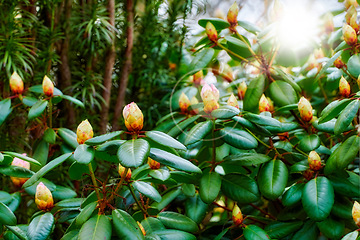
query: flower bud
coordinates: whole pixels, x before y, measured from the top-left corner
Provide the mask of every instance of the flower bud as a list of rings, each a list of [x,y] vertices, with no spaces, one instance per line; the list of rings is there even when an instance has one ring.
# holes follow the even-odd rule
[[[217,42],[218,36],[216,29],[212,23],[211,22],[207,22],[206,29],[206,33],[210,41],[215,42]]]
[[[237,225],[237,226],[242,224],[243,220],[243,216],[241,211],[237,204],[235,204],[233,208],[232,215],[232,219],[235,225]]]
[[[352,6],[356,8],[358,6],[359,6],[357,2],[357,0],[345,0],[344,3],[346,9],[348,9]]]
[[[45,211],[50,211],[53,207],[54,206],[53,202],[53,198],[51,193],[49,189],[41,182],[37,185],[35,199],[35,202],[36,204],[39,209]]]
[[[268,97],[266,97],[268,101],[269,105],[269,110],[267,111],[272,112],[274,111],[274,104],[272,100]]]
[[[349,45],[353,45],[357,43],[357,35],[355,31],[350,25],[346,24],[345,23],[342,30],[343,32],[343,37],[345,42]]]
[[[212,73],[216,76],[220,74],[220,62],[217,60],[216,60],[212,63],[211,67]]]
[[[359,26],[357,22],[357,13],[355,16],[355,14],[350,18],[350,22],[349,25],[354,29],[356,33],[359,31]]]
[[[238,93],[239,99],[242,99],[240,100],[244,99],[245,94],[247,89],[247,85],[245,81],[241,82],[238,88]]]
[[[126,168],[124,167],[120,164],[119,165],[118,172],[120,176],[120,177],[124,177],[123,176],[125,173]],[[131,178],[132,173],[130,168],[128,168],[128,170],[126,174],[125,181],[129,181]]]
[[[303,172],[303,177],[307,180],[311,180],[312,179],[314,175],[314,171],[310,169],[308,169]]]
[[[160,163],[152,159],[153,158],[148,157],[148,164],[150,167],[150,168],[155,170],[160,168]]]
[[[324,53],[320,47],[319,49],[315,49],[314,51],[314,55],[315,59],[320,59],[325,57],[324,54]]]
[[[54,85],[52,81],[45,75],[43,79],[42,87],[43,89],[44,94],[49,97],[53,96],[54,90]]]
[[[317,152],[315,151],[311,151],[308,156],[308,161],[310,169],[316,171],[320,170],[322,168],[321,159]]]
[[[298,109],[300,113],[301,119],[307,122],[308,122],[312,119],[313,115],[312,111],[313,109],[310,103],[306,98],[302,97],[301,98],[298,104]]]
[[[143,116],[142,112],[134,101],[124,107],[123,112],[123,116],[125,121],[125,125],[128,130],[133,132],[137,132],[141,130],[143,127]]]
[[[341,56],[339,56],[334,62],[334,66],[339,69],[342,69],[345,65],[341,58]]]
[[[189,99],[185,94],[183,91],[179,99],[179,106],[181,110],[181,112],[185,113],[186,112],[188,111],[188,108],[190,105],[191,104]]]
[[[262,112],[269,111],[270,107],[269,103],[267,99],[264,94],[263,94],[260,99],[259,104],[259,111]]]
[[[144,228],[138,220],[137,223],[143,235],[146,236],[146,232]]]
[[[195,96],[193,96],[190,102],[191,105],[194,105],[199,103],[199,102]],[[198,115],[199,110],[196,108],[192,108],[191,113],[192,114],[196,115],[197,113]]]
[[[237,18],[239,10],[239,8],[236,2],[234,2],[229,9],[227,16],[227,20],[230,24],[230,29],[232,32],[237,25],[238,25]]]
[[[232,106],[238,108],[239,108],[238,102],[233,93],[232,93],[227,102],[227,105]]]
[[[359,228],[360,226],[360,204],[356,201],[355,200],[352,210],[352,216],[355,223]]]
[[[347,96],[348,98],[351,92],[350,87],[350,86],[346,79],[342,76],[339,82],[339,91],[340,95],[346,98]]]
[[[326,15],[325,13],[324,19],[324,23],[325,31],[328,35],[329,34],[334,31],[335,27],[334,29],[333,15],[329,12]]]
[[[226,81],[230,83],[231,82],[234,80],[233,73],[232,69],[231,68],[228,64],[225,64],[224,67],[223,71],[221,75]]]
[[[357,84],[360,89],[360,74],[357,79]]]
[[[219,108],[218,99],[219,101],[219,92],[215,86],[212,83],[210,87],[208,84],[205,84],[202,89],[201,93],[201,97],[203,101],[204,105],[204,112],[205,112],[209,114],[214,110],[218,108]]]
[[[10,78],[9,83],[11,91],[15,94],[22,94],[24,89],[24,84],[20,76],[14,71]]]
[[[200,86],[202,81],[204,77],[203,72],[203,70],[201,70],[197,72],[193,75],[193,79],[192,82],[193,82],[195,86]]]
[[[78,125],[77,132],[77,142],[80,144],[84,144],[84,142],[93,137],[93,130],[91,125],[87,119],[83,121]]]
[[[346,23],[349,24],[350,24],[350,21],[351,19],[354,15],[357,16],[357,11],[355,7],[353,6],[351,6],[347,11],[345,17]]]
[[[16,157],[15,157],[12,162],[11,165],[14,166],[22,167],[28,169],[30,169],[30,163],[26,161],[20,159]],[[29,178],[22,178],[14,177],[10,177],[15,186],[21,188],[22,186]],[[26,156],[26,153],[21,154],[25,156]]]

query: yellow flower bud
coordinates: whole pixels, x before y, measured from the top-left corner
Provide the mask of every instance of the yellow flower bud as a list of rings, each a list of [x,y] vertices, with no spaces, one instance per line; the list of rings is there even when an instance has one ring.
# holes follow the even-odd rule
[[[341,56],[339,56],[334,62],[334,66],[339,69],[343,68],[345,65],[341,58]]]
[[[351,6],[347,11],[345,17],[346,23],[349,24],[350,24],[350,21],[351,19],[354,15],[357,16],[357,11],[355,7],[353,6]]]
[[[270,107],[269,102],[265,96],[264,94],[263,94],[260,99],[259,104],[259,111],[262,112],[269,111]]]
[[[54,90],[54,85],[52,81],[45,75],[43,79],[42,87],[43,89],[44,94],[49,97],[53,96]]]
[[[204,112],[205,112],[209,114],[214,110],[218,108],[219,108],[218,99],[219,101],[219,92],[215,86],[212,83],[210,87],[208,84],[205,84],[202,89],[201,93],[201,97],[203,101],[204,105]]]
[[[203,70],[201,70],[197,72],[193,75],[193,79],[192,82],[193,82],[195,86],[200,86],[201,83],[204,77],[203,72]]]
[[[236,98],[233,93],[232,93],[227,102],[227,105],[232,106],[238,108],[239,108],[238,102]]]
[[[357,79],[357,84],[360,89],[360,74]]]
[[[270,112],[274,111],[274,104],[272,100],[268,97],[266,97],[268,101],[269,105],[269,112]]]
[[[235,204],[233,208],[232,215],[232,219],[235,225],[237,225],[237,226],[242,224],[243,220],[243,216],[241,211],[237,204]]]
[[[334,27],[333,16],[329,11],[326,15],[325,13],[324,20],[324,25],[325,31],[328,35],[329,34],[334,31]]]
[[[79,125],[77,129],[77,142],[80,144],[84,144],[84,142],[93,137],[93,130],[91,125],[87,119],[83,121],[79,124]]]
[[[350,86],[346,79],[342,76],[339,82],[339,91],[340,95],[346,98],[347,96],[348,98],[351,92],[350,87]]]
[[[123,176],[125,173],[126,168],[124,167],[120,164],[119,163],[118,172],[121,178],[122,176],[123,178]],[[132,173],[130,168],[129,167],[125,177],[125,181],[129,181],[131,178]]]
[[[342,32],[343,30],[343,37],[345,42],[349,45],[353,45],[357,43],[357,35],[354,29],[349,25],[348,24],[344,24],[343,27]]]
[[[355,201],[352,209],[352,213],[353,219],[355,223],[359,228],[360,226],[360,204],[356,201]]]
[[[199,102],[195,96],[194,95],[190,101],[190,104],[193,105],[200,103]],[[195,114],[194,115],[198,114],[199,110],[196,108],[195,108],[191,110],[191,114]]]
[[[206,33],[210,41],[215,42],[217,42],[218,36],[216,29],[212,23],[211,22],[207,22],[206,29]]]
[[[311,151],[308,156],[308,161],[310,169],[316,171],[320,170],[322,168],[321,159],[317,152],[315,151]]]
[[[346,9],[348,9],[352,6],[356,7],[355,8],[359,6],[356,0],[345,0],[344,3]]]
[[[153,158],[148,157],[148,165],[149,165],[151,169],[159,169],[160,167],[160,163],[152,159]]]
[[[314,55],[315,59],[320,59],[325,57],[324,54],[324,53],[320,47],[319,49],[315,49],[314,51]]]
[[[14,71],[10,78],[9,83],[11,91],[15,94],[22,94],[24,89],[24,84],[20,76],[15,72]]]
[[[22,167],[28,169],[30,169],[30,163],[26,161],[20,159],[16,157],[15,157],[12,162],[11,165],[14,166]],[[21,188],[22,186],[29,178],[22,178],[14,177],[10,177],[15,186]],[[26,153],[21,154],[25,156],[26,156]]]
[[[138,220],[137,223],[143,235],[146,236],[146,232],[144,228]]]
[[[354,29],[356,33],[359,31],[359,26],[357,22],[357,14],[354,14],[350,19],[350,21],[349,25]]]
[[[143,116],[142,112],[134,101],[124,107],[123,112],[123,116],[125,121],[125,125],[128,130],[132,132],[136,132],[140,131],[143,127]]]
[[[240,100],[241,98],[241,101],[244,97],[247,89],[247,85],[245,81],[244,81],[242,82],[241,82],[238,88],[238,94]]]
[[[179,99],[179,106],[181,110],[181,112],[185,112],[184,113],[188,111],[188,108],[190,105],[191,104],[189,99],[183,91]]]
[[[39,209],[45,211],[50,211],[53,207],[54,206],[53,199],[52,195],[49,189],[41,182],[37,185],[35,199],[35,202],[36,204]]]
[[[230,83],[231,82],[234,80],[233,73],[232,69],[231,68],[228,64],[225,64],[224,67],[222,74],[221,74],[224,79],[228,82]]]
[[[301,118],[305,121],[308,122],[312,119],[313,115],[312,110],[313,110],[311,105],[309,101],[306,98],[302,97],[301,98],[298,104],[298,109],[300,113]]]
[[[235,30],[234,27],[236,27],[238,25],[237,18],[239,10],[239,8],[236,2],[235,1],[229,9],[227,16],[227,20],[230,24],[230,29],[231,31]]]

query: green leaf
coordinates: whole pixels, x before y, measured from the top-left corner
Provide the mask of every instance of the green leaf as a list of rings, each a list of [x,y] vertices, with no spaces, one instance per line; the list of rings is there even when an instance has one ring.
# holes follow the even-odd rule
[[[194,184],[188,184],[184,183],[183,185],[182,183],[181,189],[182,187],[182,192],[183,192],[185,196],[189,197],[193,197],[194,196],[196,191],[195,186]]]
[[[68,95],[62,95],[61,98],[65,99],[81,107],[82,108],[86,107],[84,105],[84,103],[77,99]]]
[[[37,85],[35,85],[30,87],[28,90],[32,92],[38,93],[39,94],[43,94],[43,89],[41,84]],[[64,94],[60,91],[60,90],[55,87],[54,88],[54,96],[60,96]]]
[[[345,107],[345,108],[340,114],[335,124],[334,132],[336,136],[337,135],[345,131],[345,130],[350,124],[358,112],[360,100],[354,100]]]
[[[329,217],[323,221],[319,222],[316,223],[321,233],[325,236],[330,239],[339,239],[343,234],[345,230],[345,226],[344,222],[340,221],[337,221],[332,218]]]
[[[89,204],[82,209],[80,213],[74,220],[77,226],[82,226],[91,216],[96,208],[97,204],[97,202],[94,202]]]
[[[181,214],[175,212],[163,211],[165,212],[160,212],[157,217],[164,225],[168,228],[176,229],[188,232],[195,232],[199,230],[197,224],[191,219]]]
[[[201,140],[209,133],[210,133],[213,127],[213,123],[211,120],[207,120],[207,121],[196,124],[187,134],[185,141],[185,145],[189,145]]]
[[[213,172],[208,171],[204,171],[202,176],[200,180],[199,191],[200,196],[202,200],[206,203],[211,203],[215,200],[218,195],[220,191],[221,185],[221,178],[219,174],[213,171]]]
[[[188,198],[185,203],[185,209],[186,215],[198,224],[200,224],[206,215],[209,205],[205,203],[201,200],[200,195],[196,193],[195,196],[191,197]]]
[[[344,236],[341,240],[356,240],[358,236],[359,232],[358,231],[355,231],[351,232]]]
[[[42,177],[51,170],[55,168],[65,161],[66,160],[73,154],[71,153],[66,153],[68,154],[64,154],[55,159],[51,161],[43,167],[37,172],[29,179],[24,183],[23,188],[26,188],[34,184]]]
[[[40,116],[44,111],[46,108],[48,104],[48,101],[44,100],[40,100],[32,106],[29,111],[28,115],[28,119],[31,120],[35,118]]]
[[[151,170],[149,173],[150,176],[156,179],[158,179],[162,181],[165,181],[170,178],[170,174],[168,170],[166,169],[159,169],[155,170]]]
[[[235,201],[236,201],[240,204],[247,204],[255,202],[259,200],[260,199],[260,195],[258,187],[255,181],[251,178],[247,176],[238,174],[228,174],[223,177],[222,181],[221,189],[224,194]]]
[[[226,41],[228,49],[232,52],[244,58],[248,58],[252,56],[252,54],[249,49],[247,45],[244,42],[237,38],[230,36],[225,36]],[[228,54],[233,58],[238,61],[242,61],[243,60],[230,53]]]
[[[20,159],[31,163],[36,165],[41,166],[41,164],[36,160],[27,156],[17,153],[13,152],[3,152],[3,154],[6,154],[11,156],[14,157],[20,158]]]
[[[153,239],[159,240],[157,239],[164,240],[196,240],[196,237],[193,235],[189,233],[183,231],[171,229],[166,229],[162,230],[158,230],[154,232],[150,235],[146,235],[147,239],[149,239],[148,237],[154,237],[150,239]]]
[[[224,119],[229,119],[239,114],[240,112],[241,111],[237,108],[232,106],[224,105],[226,106],[221,106],[220,108],[216,109],[211,112],[211,116],[215,117],[213,118]]]
[[[302,197],[302,192],[305,184],[303,183],[296,183],[287,190],[282,197],[282,202],[284,206],[291,206],[300,201]]]
[[[304,224],[300,221],[289,221],[287,222],[273,222],[266,226],[264,230],[268,233],[269,237],[273,239],[280,239],[285,237],[301,228],[301,226]]]
[[[181,193],[181,189],[179,187],[168,192],[164,195],[163,194],[161,202],[157,203],[158,202],[153,203],[151,206],[159,210],[161,210],[169,204]]]
[[[247,226],[246,226],[243,232],[244,236],[246,240],[266,240],[270,239],[266,232],[262,229],[259,227],[255,225],[249,225]]]
[[[248,113],[244,115],[244,119],[245,118],[254,123],[256,123],[260,125],[267,126],[272,126],[276,128],[280,128],[281,127],[281,123],[278,120],[271,117],[262,115],[257,115],[252,113]]]
[[[258,146],[258,142],[257,141],[253,136],[246,132],[246,131],[235,128],[229,127],[225,127],[224,129],[220,130],[220,135],[224,136],[223,137],[223,140],[230,145],[240,149],[253,149],[257,147]]]
[[[351,56],[348,61],[347,64],[347,68],[349,72],[353,77],[358,78],[358,77],[360,74],[360,54],[356,54],[352,56]]]
[[[318,124],[324,123],[330,120],[339,115],[339,113],[352,101],[349,99],[343,99],[341,100],[336,100],[332,102],[325,107],[321,113],[321,116],[318,121],[320,123]]]
[[[147,235],[153,233],[154,231],[161,230],[165,229],[165,227],[161,222],[161,221],[156,218],[152,217],[145,218],[147,219],[142,220],[141,224],[143,227]]]
[[[4,204],[5,203],[0,202],[0,224],[8,225],[12,226],[17,224],[17,220],[15,215],[14,214],[9,208],[9,207]]]
[[[52,214],[48,212],[47,213],[35,217],[30,223],[28,228],[27,235],[31,240],[46,240],[49,236],[52,230],[54,223],[54,218]]]
[[[332,175],[328,177],[333,187],[335,192],[341,195],[353,198],[355,197],[359,198],[360,196],[360,192],[358,188],[358,186],[356,186],[353,184],[347,179],[342,176],[336,176]]]
[[[319,72],[316,76],[316,77],[313,82],[316,83],[325,71],[332,65],[333,65],[334,61],[342,54],[343,50],[342,50],[338,52],[331,57],[324,66],[322,66],[321,70]]]
[[[122,134],[125,131],[117,131],[113,132],[101,135],[90,139],[86,141],[85,140],[85,144],[92,146],[99,145],[109,140]]]
[[[218,18],[204,18],[199,20],[198,23],[201,27],[206,28],[206,26],[207,22],[211,22],[213,24],[217,31],[219,31],[223,29],[227,28],[231,25],[228,22],[222,19]]]
[[[268,156],[268,155],[256,153],[242,153],[238,154],[235,154],[227,156],[229,157],[224,158],[224,162],[220,164],[223,165],[227,165],[240,167],[241,166],[251,166],[256,165],[267,162],[272,159]]]
[[[28,227],[25,225],[21,225],[20,224],[21,228],[17,226],[12,226],[6,225],[6,229],[7,227],[18,239],[23,240],[28,240],[28,238],[25,231],[24,227],[21,226],[25,226],[26,229]],[[6,240],[8,240],[5,236],[4,236]]]
[[[34,173],[34,172],[28,169],[21,167],[9,165],[10,166],[5,166],[1,167],[0,165],[0,173],[1,173],[7,176],[23,178],[30,178]]]
[[[256,112],[258,112],[259,101],[264,91],[265,85],[265,80],[263,76],[262,75],[256,79],[252,80],[248,86],[243,102],[243,107],[245,111]]]
[[[310,240],[317,240],[318,238],[319,232],[314,221],[308,220],[299,231],[296,232],[291,239],[292,240],[305,240],[303,239]]]
[[[65,128],[59,128],[57,132],[58,132],[59,136],[63,139],[65,143],[74,149],[76,149],[79,145],[77,141],[77,137],[76,133],[75,133],[69,129]]]
[[[181,143],[172,137],[165,133],[158,131],[147,131],[145,134],[147,137],[160,144],[166,146],[181,150],[187,150],[185,146]]]
[[[193,116],[183,121],[178,124],[176,124],[173,128],[169,130],[168,135],[173,137],[177,137],[180,133],[184,132],[184,128],[185,129],[199,118],[200,118],[200,115],[195,115],[197,116]]]
[[[262,30],[257,26],[251,22],[245,21],[238,21],[238,25],[242,27],[247,31],[251,33],[256,34]]]
[[[329,216],[332,207],[334,203],[334,191],[332,186],[329,180],[325,177],[317,177],[317,178],[310,180],[305,186],[303,191],[302,198],[303,207],[305,211],[311,219],[317,221],[321,221],[325,219]]]
[[[11,203],[12,197],[9,193],[4,191],[0,191],[0,202],[5,203],[3,204],[8,204],[10,201]]]
[[[286,106],[292,104],[296,104],[298,101],[298,97],[295,91],[291,85],[283,81],[279,81],[272,82],[269,87],[270,96],[273,101],[274,101],[276,105],[281,106],[279,107]]]
[[[258,180],[259,188],[262,194],[267,198],[271,200],[277,199],[283,192],[287,184],[288,176],[288,171],[286,165],[280,160],[273,160],[263,165],[258,175]]]
[[[40,165],[44,165],[47,163],[49,152],[49,143],[48,143],[44,140],[40,140],[37,145],[33,154],[33,158],[37,160],[42,164]],[[40,166],[35,166],[34,165],[33,170],[38,171],[36,170],[40,169]]]
[[[65,199],[61,201],[56,203],[55,206],[61,208],[80,208],[80,207],[84,201],[84,198],[73,198],[69,199]]]
[[[11,105],[11,101],[8,97],[7,99],[5,99],[1,101],[0,102],[0,127],[3,124],[6,119],[10,114],[12,111]]]
[[[94,159],[95,155],[95,150],[93,146],[91,146],[84,144],[80,144],[76,149],[74,153],[74,159],[75,159],[77,163],[84,164],[88,164]]]
[[[140,181],[134,181],[132,184],[132,185],[136,190],[144,195],[149,198],[157,202],[160,202],[162,198],[158,191],[152,186],[150,184]]]
[[[318,135],[313,134],[311,135],[307,135],[302,138],[299,142],[298,147],[302,150],[306,152],[308,152],[318,148],[319,147],[321,142],[320,141],[320,137],[319,139]]]
[[[127,212],[120,209],[112,210],[113,224],[116,235],[121,239],[128,240],[138,239],[139,240],[144,239],[144,237],[137,223],[136,222]]]
[[[86,174],[90,174],[90,171],[88,165],[81,164],[76,162],[73,162],[68,171],[69,171],[69,175],[71,180],[81,180],[84,176],[82,175]],[[96,166],[97,168],[96,161],[92,161],[91,163],[94,170],[95,172]]]
[[[22,101],[24,105],[29,106],[27,107],[32,107],[38,100],[39,99],[32,97],[27,96],[23,97]]]
[[[204,49],[199,52],[198,52],[189,65],[189,71],[196,71],[200,70],[204,68],[209,64],[213,57],[215,53],[215,50],[212,48],[208,48]]]
[[[54,144],[56,140],[56,135],[55,131],[51,128],[49,128],[45,130],[44,134],[43,139],[48,143]]]
[[[100,239],[105,240],[111,240],[112,228],[110,221],[107,216],[103,215],[95,215],[95,216],[91,218],[84,224],[82,226],[80,230],[78,239],[81,240],[96,240]]]
[[[73,190],[71,188],[65,187],[58,185],[57,184],[55,191],[52,192],[52,194],[55,199],[62,200],[66,199],[75,198],[77,195],[77,193]]]
[[[151,148],[150,151],[150,158],[151,158],[160,163],[174,168],[176,169],[185,171],[190,172],[201,173],[201,171],[199,168],[189,161],[173,154],[160,149],[155,148]]]
[[[146,140],[142,139],[134,139],[126,141],[124,144],[123,143],[120,147],[117,153],[117,156],[121,165],[125,167],[139,167],[145,160],[149,156],[150,146],[149,144]]]

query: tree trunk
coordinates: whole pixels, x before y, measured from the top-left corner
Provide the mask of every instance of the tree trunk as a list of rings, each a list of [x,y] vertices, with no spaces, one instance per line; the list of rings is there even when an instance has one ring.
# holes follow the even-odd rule
[[[104,80],[103,84],[104,86],[104,90],[102,96],[105,102],[103,103],[102,103],[100,126],[100,133],[103,134],[106,132],[106,128],[108,123],[108,119],[110,102],[111,95],[112,81],[112,77],[113,69],[115,62],[116,55],[115,48],[115,33],[113,30],[113,37],[112,44],[107,51],[106,55],[105,64]],[[115,0],[108,0],[109,23],[114,27],[115,25]]]
[[[132,50],[133,46],[134,16],[134,9],[133,4],[134,6],[133,0],[127,0],[126,10],[127,14],[127,44],[125,52],[125,61],[123,66],[122,73],[120,80],[119,89],[114,112],[114,116],[112,126],[113,130],[115,131],[119,129],[119,120],[124,103],[128,81],[129,75],[131,71],[132,67]]]

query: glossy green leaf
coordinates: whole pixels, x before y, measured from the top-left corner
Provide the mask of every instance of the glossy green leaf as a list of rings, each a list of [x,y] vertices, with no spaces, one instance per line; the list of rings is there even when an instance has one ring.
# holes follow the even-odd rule
[[[258,142],[257,141],[253,136],[246,132],[246,131],[235,128],[229,127],[225,127],[224,129],[220,130],[220,134],[222,135],[222,139],[228,144],[237,148],[244,149],[253,149],[257,147],[258,146]]]
[[[274,200],[280,196],[283,192],[286,186],[288,178],[288,171],[286,165],[280,160],[272,160],[263,165],[258,175],[258,180],[259,188],[262,194],[267,198],[271,200]]]
[[[0,102],[0,127],[3,124],[6,119],[10,114],[12,111],[11,105],[11,101],[8,97],[7,99],[5,99],[1,101]]]
[[[340,134],[345,131],[346,128],[348,127],[355,117],[358,111],[360,102],[359,100],[354,100],[345,107],[345,108],[340,114],[335,124],[334,132],[336,135]]]
[[[84,201],[84,198],[72,198],[70,199],[65,199],[56,203],[55,206],[61,208],[80,208],[80,207]]]
[[[259,200],[260,198],[260,193],[256,181],[251,178],[247,176],[238,174],[228,174],[223,177],[222,182],[221,189],[224,194],[228,197],[232,199],[240,204],[247,204],[255,202]]]
[[[316,83],[326,70],[332,65],[333,65],[334,61],[342,54],[343,50],[338,51],[336,54],[335,54],[327,61],[325,65],[323,65],[321,69],[316,76],[316,77],[313,82]]]
[[[141,240],[139,239],[144,239],[144,237],[138,225],[134,219],[125,211],[120,209],[117,209],[112,211],[113,223],[114,229],[117,236],[122,239],[127,240],[131,240],[136,239]]]
[[[32,107],[38,100],[39,99],[32,97],[27,96],[23,97],[22,101],[24,105],[29,106],[27,107]]]
[[[49,128],[45,130],[43,138],[46,142],[53,144],[54,144],[56,140],[56,136],[55,131],[51,128]]]
[[[58,185],[57,184],[55,191],[52,192],[52,194],[55,199],[62,200],[66,199],[75,198],[77,195],[77,193],[73,190],[71,188],[65,187]]]
[[[34,173],[34,172],[28,169],[21,167],[9,165],[10,166],[0,166],[0,173],[5,175],[13,177],[26,178],[30,178]]]
[[[167,133],[169,136],[176,137],[181,133],[184,132],[184,128],[185,129],[199,118],[200,118],[200,115],[195,115],[177,124],[171,129],[170,129],[168,133]]]
[[[189,66],[189,71],[195,71],[200,70],[204,68],[209,64],[213,57],[215,53],[215,50],[212,48],[206,48],[197,53],[195,57],[194,57]]]
[[[89,204],[82,209],[80,213],[74,220],[77,226],[81,226],[89,219],[96,208],[97,204],[97,202],[94,202]]]
[[[303,224],[301,221],[289,221],[287,222],[273,222],[266,226],[264,229],[268,234],[270,238],[275,239],[279,239],[283,238],[296,231],[300,229]]]
[[[36,160],[27,156],[23,155],[19,153],[11,152],[5,152],[7,151],[3,152],[3,154],[6,154],[11,156],[14,157],[20,158],[20,159],[31,163],[36,165],[41,166],[41,164]]]
[[[147,131],[145,134],[147,137],[160,144],[166,146],[181,150],[186,150],[186,147],[181,143],[172,137],[165,133],[158,131]]]
[[[73,162],[69,169],[69,173],[70,179],[75,180],[80,180],[84,177],[86,177],[85,174],[90,174],[90,171],[88,165],[82,164],[75,162]],[[96,168],[97,167],[96,162],[97,161],[93,161],[91,162],[94,172]]]
[[[230,36],[226,36],[225,39],[226,39],[227,47],[230,51],[244,58],[248,58],[252,56],[252,54],[248,47],[244,42],[237,38]],[[236,56],[230,53],[228,54],[234,59],[238,61],[242,61],[244,59],[239,58]]]
[[[188,184],[184,183],[183,185],[182,183],[181,189],[182,187],[182,192],[183,192],[185,196],[189,197],[193,197],[194,196],[196,191],[195,186],[194,184]]]
[[[76,149],[79,145],[77,141],[77,137],[76,133],[75,133],[69,129],[65,128],[59,128],[58,131],[57,130],[59,136],[63,139],[65,143],[74,149]]]
[[[256,79],[252,80],[248,86],[243,102],[243,107],[245,111],[256,112],[258,112],[259,101],[264,91],[265,85],[265,80],[263,76],[261,76]]]
[[[164,225],[168,228],[176,229],[188,232],[194,232],[198,231],[198,227],[196,223],[191,219],[181,214],[175,212],[163,211],[165,212],[160,212],[157,217]]]
[[[209,205],[203,202],[201,199],[200,195],[196,193],[195,196],[191,197],[188,198],[185,203],[185,208],[186,216],[188,217],[194,221],[198,224],[200,224],[206,215]]]
[[[181,193],[181,189],[180,188],[176,188],[172,190],[163,195],[162,198],[161,202],[157,203],[158,202],[153,203],[151,206],[159,210],[161,210],[167,206],[169,204]]]
[[[254,34],[256,34],[262,30],[259,27],[252,23],[247,21],[238,21],[238,25],[244,28],[245,30]]]
[[[316,223],[321,233],[325,236],[330,239],[339,239],[343,234],[345,230],[345,224],[341,221],[337,221],[332,218],[329,217],[323,221],[319,222]]]
[[[86,141],[85,140],[85,144],[92,146],[99,145],[113,138],[118,136],[124,132],[122,131],[116,131],[114,132],[113,132],[101,135],[90,139]]]
[[[256,153],[242,153],[238,154],[235,154],[227,156],[229,157],[224,158],[224,162],[220,164],[222,165],[239,166],[251,166],[256,165],[270,161],[271,159],[268,155]]]
[[[347,64],[347,68],[349,72],[353,77],[358,78],[358,77],[360,74],[360,54],[356,54],[352,56],[351,56],[348,61]]]
[[[351,232],[345,235],[341,240],[356,240],[359,234],[359,233],[358,231],[355,231]]]
[[[209,133],[210,133],[213,127],[213,122],[210,120],[207,121],[198,123],[188,132],[185,141],[185,145],[189,145],[201,140]]]
[[[337,176],[332,175],[328,176],[328,178],[330,181],[333,187],[335,192],[341,195],[353,198],[355,197],[359,198],[360,196],[360,192],[358,186],[356,186],[353,184],[347,179],[342,176]]]
[[[77,99],[68,95],[62,95],[61,98],[65,99],[75,104],[76,105],[80,106],[82,108],[86,107],[84,105],[84,103]]]
[[[10,230],[14,235],[14,239],[19,240],[17,239],[24,240],[29,240],[26,234],[27,228],[27,226],[25,225],[12,226],[6,225],[6,228]],[[9,237],[8,239],[5,232],[4,237],[7,240],[9,240]]]
[[[229,119],[239,114],[240,112],[240,110],[238,108],[226,105],[224,106],[219,107],[221,108],[216,109],[211,112],[211,116],[215,117],[213,118],[225,119]]]
[[[24,183],[23,188],[25,188],[30,186],[34,184],[42,177],[47,173],[58,166],[66,160],[73,154],[71,153],[66,153],[68,154],[64,154],[53,160],[43,167],[37,172],[29,179]]]
[[[46,213],[38,216],[37,216],[31,221],[28,228],[27,235],[31,240],[46,240],[49,236],[52,230],[55,221],[53,215],[49,212]]]
[[[48,101],[44,100],[40,100],[32,106],[29,111],[28,115],[28,119],[31,120],[35,118],[40,116],[44,111],[46,108],[48,104]]]
[[[282,107],[290,104],[294,104],[298,102],[298,97],[295,91],[291,85],[283,81],[276,81],[271,83],[269,88],[271,100],[272,99],[276,105]]]
[[[146,140],[142,139],[134,139],[126,141],[124,144],[123,143],[120,147],[117,153],[117,156],[121,165],[125,167],[137,167],[141,165],[149,155],[150,147],[149,143]]]
[[[228,22],[222,19],[218,18],[204,18],[199,20],[198,23],[201,27],[206,28],[206,26],[207,22],[211,22],[218,31],[229,27],[231,25]]]
[[[158,230],[152,233],[151,235],[145,237],[154,236],[155,238],[151,238],[151,240],[159,240],[157,239],[164,240],[196,240],[196,237],[193,235],[187,232],[182,231],[173,229],[166,229],[162,230]],[[156,238],[157,236],[159,238]],[[145,238],[148,239],[150,238]]]
[[[158,169],[156,170],[151,170],[149,173],[150,176],[156,179],[158,179],[162,181],[165,181],[170,178],[170,172],[166,169]]]
[[[94,147],[84,144],[80,144],[76,149],[74,153],[74,157],[77,163],[84,164],[88,164],[94,159],[95,155],[95,151]]]
[[[4,204],[5,203],[0,202],[0,223],[5,225],[9,225],[12,226],[17,224],[17,220],[15,215],[14,214],[9,208],[9,207]]]
[[[302,138],[299,142],[298,147],[302,150],[306,152],[308,152],[318,148],[319,147],[321,142],[319,136],[314,134],[310,135],[307,135]]]
[[[96,215],[91,218],[84,224],[82,226],[80,230],[78,239],[81,240],[96,240],[100,239],[105,240],[111,240],[112,228],[110,221],[107,216],[103,215]]]
[[[296,232],[291,239],[292,240],[305,240],[303,239],[310,240],[317,240],[318,238],[319,232],[315,222],[310,220],[308,220],[299,231]]]
[[[351,202],[348,198],[344,197],[338,197],[334,203],[333,207],[331,211],[331,215],[340,219],[349,219],[353,220],[352,215],[353,202]]]
[[[4,191],[0,191],[0,202],[5,203],[3,204],[8,204],[10,201],[11,203],[12,197],[8,192]]]
[[[317,221],[321,221],[327,218],[331,211],[332,207],[334,203],[334,190],[329,180],[325,177],[317,177],[317,178],[310,180],[305,186],[303,190],[302,199],[303,208],[309,217],[313,220]]]
[[[280,128],[281,127],[281,123],[278,120],[271,117],[262,115],[257,115],[252,113],[248,113],[244,115],[244,119],[245,118],[254,123],[265,126],[272,126],[276,128]]]
[[[40,140],[37,145],[34,152],[32,157],[38,161],[39,161],[42,166],[46,165],[48,159],[49,151],[49,143],[48,143],[44,140]],[[41,168],[38,166],[34,165],[33,170],[36,171]]]
[[[284,206],[291,206],[300,201],[302,197],[302,192],[305,184],[303,183],[296,183],[287,190],[282,197],[282,202]]]
[[[321,113],[321,117],[319,119],[319,124],[324,123],[338,116],[339,114],[351,101],[350,99],[343,99],[341,100],[336,100],[327,105],[322,111]]]
[[[162,198],[158,191],[152,186],[150,184],[140,181],[134,181],[132,184],[133,187],[138,191],[147,197],[157,202],[160,202]]]
[[[221,178],[219,174],[215,172],[211,172],[207,170],[203,172],[203,175],[200,180],[199,191],[200,196],[202,200],[206,203],[211,203],[215,200],[218,195],[220,191],[221,185]]]
[[[262,229],[256,225],[249,225],[245,227],[243,233],[246,240],[266,240],[270,239],[270,238],[266,232]]]
[[[160,149],[155,148],[151,148],[150,151],[150,157],[156,161],[160,162],[162,164],[172,167],[176,169],[185,171],[190,172],[201,173],[201,171],[199,168],[189,161],[173,154]]]

